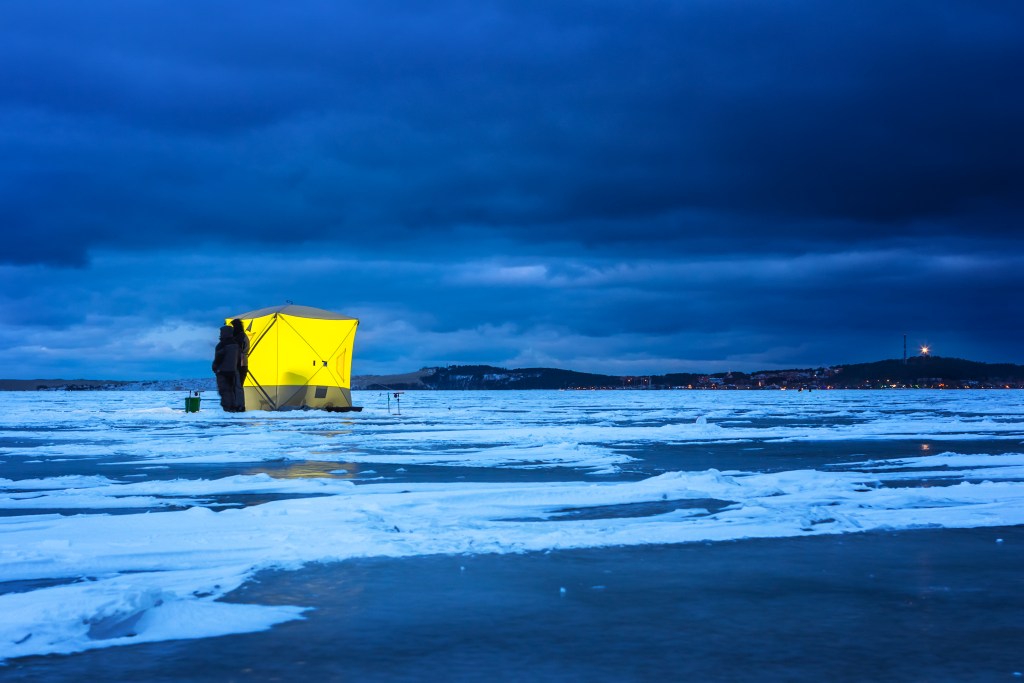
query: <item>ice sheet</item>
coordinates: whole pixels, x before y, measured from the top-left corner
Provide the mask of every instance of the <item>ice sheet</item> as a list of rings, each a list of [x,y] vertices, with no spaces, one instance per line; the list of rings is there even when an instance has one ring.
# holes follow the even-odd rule
[[[422,394],[404,401],[402,417],[371,406],[358,418],[309,413],[227,415],[207,408],[196,416],[171,407],[168,393],[83,393],[55,407],[38,394],[8,395],[0,422],[0,457],[42,459],[54,464],[52,478],[0,479],[0,508],[79,511],[74,515],[30,514],[0,517],[0,612],[0,659],[176,638],[198,638],[263,629],[300,616],[308,606],[238,605],[217,600],[261,569],[368,556],[407,557],[439,553],[511,553],[559,549],[817,535],[920,528],[1017,525],[1024,523],[1024,454],[1015,452],[934,455],[861,461],[844,467],[782,471],[675,471],[637,481],[610,480],[471,483],[455,480],[355,484],[326,476],[276,480],[266,474],[139,481],[96,474],[63,476],[59,467],[84,457],[176,467],[181,463],[296,460],[462,465],[486,468],[568,468],[607,474],[633,458],[622,450],[638,443],[809,440],[827,444],[840,439],[890,440],[902,438],[1019,440],[1024,433],[1019,392],[902,393],[815,392],[813,400],[745,392],[723,397],[687,392],[533,392]],[[664,506],[669,501],[702,501],[708,498],[729,504],[714,512],[681,504],[677,510],[644,516],[564,516],[560,511],[635,505]],[[240,508],[212,510],[211,498],[251,494],[299,496]],[[139,507],[182,510],[110,515],[94,511]]]

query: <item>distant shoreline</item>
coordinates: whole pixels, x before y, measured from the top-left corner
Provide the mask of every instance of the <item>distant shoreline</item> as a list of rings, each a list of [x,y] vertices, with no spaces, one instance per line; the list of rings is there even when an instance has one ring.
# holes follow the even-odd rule
[[[767,370],[755,372],[673,373],[658,375],[623,376],[587,373],[551,368],[525,368],[511,369],[482,365],[460,365],[422,369],[416,372],[399,375],[358,376],[352,378],[352,389],[403,390],[433,389],[454,390],[492,389],[631,390],[800,390],[926,388],[939,389],[997,389],[1024,388],[1024,366],[1009,364],[991,364],[952,358],[919,356],[913,358],[826,367],[780,370]]]
[[[767,370],[755,372],[679,373],[634,376],[606,375],[551,368],[522,368],[512,369],[483,365],[456,365],[422,368],[418,371],[391,375],[356,375],[351,378],[351,389],[357,391],[472,390],[789,390],[802,391],[856,389],[1024,389],[1024,365],[995,364],[934,356],[917,356],[906,359],[892,359],[868,363],[786,370]],[[80,379],[0,379],[0,391],[75,390],[118,390],[215,391],[214,377],[139,381]]]
[[[78,379],[71,380],[57,379],[0,379],[0,391],[131,391],[154,390],[179,391],[208,391],[216,389],[215,380],[211,378],[199,379],[156,380],[144,381]]]

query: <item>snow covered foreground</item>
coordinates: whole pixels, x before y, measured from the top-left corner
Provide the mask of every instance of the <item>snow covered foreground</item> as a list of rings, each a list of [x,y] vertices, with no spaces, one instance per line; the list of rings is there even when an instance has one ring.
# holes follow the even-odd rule
[[[899,396],[850,392],[823,394],[812,401],[748,393],[711,397],[683,392],[609,392],[605,395],[533,392],[496,394],[421,394],[406,403],[401,419],[377,407],[351,419],[307,413],[230,416],[211,409],[189,416],[170,404],[169,394],[77,394],[54,406],[35,395],[8,395],[0,426],[4,471],[17,471],[18,462],[43,463],[54,476],[0,479],[0,588],[0,658],[71,652],[115,645],[250,632],[300,617],[309,606],[242,605],[218,600],[260,570],[371,556],[405,557],[441,553],[505,553],[608,546],[796,536],[935,527],[1024,525],[1024,453],[943,453],[912,458],[871,460],[834,467],[785,471],[672,471],[631,481],[613,477],[618,470],[635,464],[645,444],[821,441],[823,450],[839,439],[887,440],[913,438],[1004,441],[1015,450],[1024,436],[1018,392],[953,394],[899,392]],[[427,483],[369,479],[363,484],[328,475],[281,480],[264,473],[205,478],[138,476],[148,471],[174,474],[176,465],[283,460],[543,469],[568,467],[590,472],[591,481],[472,483],[456,480]],[[666,505],[679,500],[677,510],[645,516],[627,516],[611,506]],[[291,497],[243,507],[225,507],[223,500],[248,494]],[[92,474],[66,473],[93,461]],[[135,475],[107,476],[103,469],[125,472],[128,466]]]

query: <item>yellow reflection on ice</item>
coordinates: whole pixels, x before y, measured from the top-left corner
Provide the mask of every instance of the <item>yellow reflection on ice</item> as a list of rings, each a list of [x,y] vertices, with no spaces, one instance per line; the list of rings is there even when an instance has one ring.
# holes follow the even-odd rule
[[[352,479],[357,477],[359,473],[358,464],[346,462],[302,461],[280,468],[254,468],[244,474],[267,474],[274,478],[281,479],[314,478],[329,478]]]

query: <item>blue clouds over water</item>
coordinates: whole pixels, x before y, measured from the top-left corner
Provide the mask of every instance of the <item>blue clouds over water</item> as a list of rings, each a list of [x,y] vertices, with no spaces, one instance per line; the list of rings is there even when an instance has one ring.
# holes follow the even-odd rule
[[[5,232],[0,257],[0,362],[8,375],[169,376],[203,373],[219,316],[292,300],[362,317],[355,372],[401,371],[439,362],[542,364],[615,372],[758,368],[868,360],[899,355],[903,332],[941,353],[995,361],[1018,360],[1024,171],[1022,10],[1016,3],[772,3],[723,2],[559,3],[452,2],[422,4],[388,2],[353,8],[330,3],[32,3],[0,9],[0,208]]]

